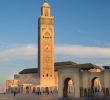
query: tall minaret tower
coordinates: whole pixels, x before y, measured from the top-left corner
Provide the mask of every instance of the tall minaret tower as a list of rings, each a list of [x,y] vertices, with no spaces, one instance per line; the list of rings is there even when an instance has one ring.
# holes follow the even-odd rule
[[[48,0],[44,0],[44,2],[41,9],[41,15],[39,19],[38,28],[38,65],[39,69],[40,81],[40,85],[48,87],[46,86],[53,86],[55,85],[54,72],[54,17],[50,15],[50,6],[47,1]]]

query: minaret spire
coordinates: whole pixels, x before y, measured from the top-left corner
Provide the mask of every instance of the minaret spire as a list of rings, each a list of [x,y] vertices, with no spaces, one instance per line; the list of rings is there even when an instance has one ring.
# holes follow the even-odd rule
[[[46,17],[50,16],[50,6],[47,1],[48,0],[43,0],[43,4],[41,10],[41,14],[42,16],[46,16]]]
[[[44,0],[44,2],[47,2],[47,0]]]

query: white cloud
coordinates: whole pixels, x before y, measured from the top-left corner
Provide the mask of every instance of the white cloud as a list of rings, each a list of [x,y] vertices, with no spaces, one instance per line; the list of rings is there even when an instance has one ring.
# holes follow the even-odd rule
[[[94,47],[79,45],[68,45],[62,44],[64,45],[56,45],[55,48],[55,55],[57,58],[57,55],[61,55],[62,57],[65,56],[70,56],[74,58],[74,57],[81,58],[107,58],[105,59],[110,58],[110,48],[108,47],[109,48]],[[16,48],[18,47],[9,49],[2,51],[0,51],[0,59],[9,59],[13,58],[18,59],[33,59],[37,58],[37,46],[32,44],[28,44],[23,46]]]
[[[17,48],[13,48],[2,51],[0,51],[0,59],[9,59],[13,58],[22,59],[31,59],[36,58],[37,54],[37,49],[35,45],[30,44]]]
[[[85,58],[110,58],[110,48],[105,48],[97,47],[93,47],[78,45],[57,45],[55,48],[55,54],[58,55],[66,55],[75,57],[79,57],[80,59],[80,57]]]

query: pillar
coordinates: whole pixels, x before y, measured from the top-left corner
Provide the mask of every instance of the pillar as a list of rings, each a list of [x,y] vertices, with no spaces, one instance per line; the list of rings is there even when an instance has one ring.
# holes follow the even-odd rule
[[[58,71],[58,97],[63,97],[63,88],[64,86],[61,73],[62,72]]]
[[[88,87],[89,89],[88,76],[89,75],[88,72],[89,74],[88,70],[84,70],[83,74],[82,72],[82,76],[83,80],[82,78],[83,90],[83,96],[88,96]]]
[[[109,69],[104,69],[103,74],[104,78],[103,82],[104,80],[104,82],[105,94],[104,92],[105,96],[109,96],[109,92],[110,84],[110,73]]]
[[[74,96],[76,97],[80,97],[80,86],[79,79],[80,81],[79,74],[79,68],[75,68],[74,71],[74,79],[71,80],[74,80],[74,93],[75,91]]]

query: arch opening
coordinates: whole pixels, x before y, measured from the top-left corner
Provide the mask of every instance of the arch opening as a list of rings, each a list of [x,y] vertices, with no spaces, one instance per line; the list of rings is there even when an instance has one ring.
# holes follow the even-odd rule
[[[35,93],[36,92],[36,88],[34,86],[33,89],[32,93]]]
[[[66,78],[64,81],[63,94],[64,97],[70,97],[74,96],[74,93],[73,82],[71,78]]]
[[[29,87],[27,85],[26,90],[26,94],[29,94]]]
[[[98,92],[102,92],[102,88],[100,78],[96,77],[94,77],[91,81],[91,89],[93,94],[97,93]]]

